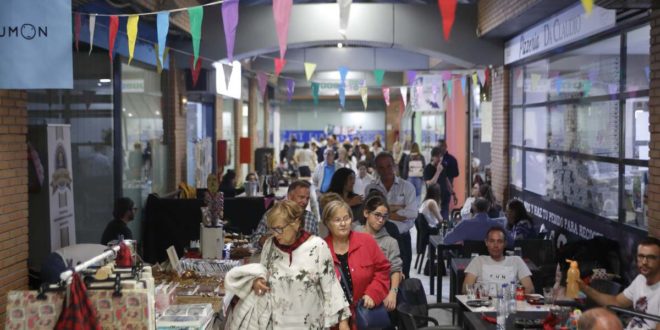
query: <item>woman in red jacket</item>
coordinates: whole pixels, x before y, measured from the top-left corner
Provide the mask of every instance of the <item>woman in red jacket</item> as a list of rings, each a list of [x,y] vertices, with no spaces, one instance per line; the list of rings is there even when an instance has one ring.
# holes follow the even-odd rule
[[[382,303],[388,292],[390,284],[389,282],[390,264],[375,241],[369,234],[352,231],[352,214],[351,209],[344,201],[332,201],[323,208],[323,221],[329,230],[329,234],[325,239],[331,251],[337,276],[346,296],[350,289],[353,299],[351,303],[351,329],[358,329],[355,320],[355,306],[361,299],[365,307],[372,308]],[[342,280],[342,271],[347,283]]]

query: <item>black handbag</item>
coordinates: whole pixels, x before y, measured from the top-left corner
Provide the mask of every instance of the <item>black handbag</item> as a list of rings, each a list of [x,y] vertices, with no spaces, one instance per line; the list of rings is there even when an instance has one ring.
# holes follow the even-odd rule
[[[355,309],[356,313],[355,317],[358,329],[383,328],[389,328],[391,325],[388,313],[385,307],[382,303],[371,309],[364,307],[362,298],[361,300],[359,300]],[[342,269],[340,267],[340,272],[342,280],[346,288],[349,289],[348,282]],[[351,292],[347,289],[349,303],[353,303],[353,297]]]

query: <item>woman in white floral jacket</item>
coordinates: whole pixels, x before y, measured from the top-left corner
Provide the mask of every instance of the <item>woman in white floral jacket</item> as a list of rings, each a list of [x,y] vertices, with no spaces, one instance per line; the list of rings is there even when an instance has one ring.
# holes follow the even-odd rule
[[[348,329],[348,320],[350,316],[349,306],[344,297],[343,292],[336,277],[331,253],[325,241],[304,231],[303,220],[303,209],[292,201],[281,201],[268,211],[266,221],[274,236],[266,241],[261,256],[261,264],[267,268],[266,278],[256,278],[252,286],[253,292],[258,295],[269,295],[272,308],[272,329],[324,329],[339,325],[339,329]]]

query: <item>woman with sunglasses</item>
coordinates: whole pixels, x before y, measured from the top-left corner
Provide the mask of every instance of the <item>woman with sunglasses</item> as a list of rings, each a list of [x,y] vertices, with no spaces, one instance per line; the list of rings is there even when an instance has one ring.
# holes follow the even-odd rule
[[[389,207],[385,198],[379,195],[373,195],[366,200],[363,212],[366,221],[364,226],[360,225],[355,228],[355,231],[364,232],[372,236],[376,241],[382,251],[389,261],[391,266],[390,271],[390,290],[383,302],[388,311],[393,311],[396,307],[396,300],[399,284],[402,279],[402,262],[397,241],[388,234],[384,227],[384,225],[388,218]]]
[[[266,214],[266,223],[273,236],[265,242],[261,255],[261,263],[267,270],[268,278],[259,277],[253,281],[252,289],[257,296],[269,295],[272,308],[271,322],[274,329],[325,329],[339,324],[339,329],[348,329],[349,307],[333,271],[333,258],[325,241],[304,231],[304,211],[296,202],[285,200],[274,205]]]
[[[333,258],[335,271],[346,298],[351,297],[350,306],[352,316],[350,324],[352,330],[358,328],[354,317],[357,304],[361,304],[369,309],[381,304],[388,294],[390,283],[390,264],[374,239],[369,234],[352,231],[352,221],[353,215],[349,206],[344,201],[333,201],[324,206],[322,218],[330,233],[325,239],[328,244]]]

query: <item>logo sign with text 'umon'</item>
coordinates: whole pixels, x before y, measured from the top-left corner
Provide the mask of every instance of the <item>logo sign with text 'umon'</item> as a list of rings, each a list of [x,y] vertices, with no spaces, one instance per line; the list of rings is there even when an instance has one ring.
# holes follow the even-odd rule
[[[72,52],[71,0],[1,0],[0,5],[0,89],[73,89]]]

